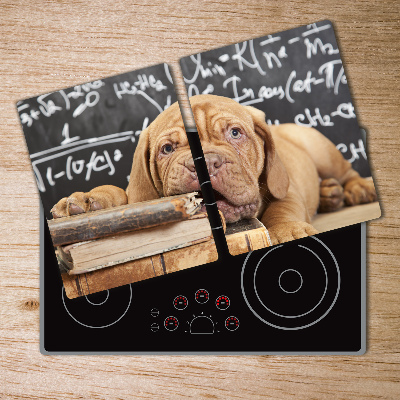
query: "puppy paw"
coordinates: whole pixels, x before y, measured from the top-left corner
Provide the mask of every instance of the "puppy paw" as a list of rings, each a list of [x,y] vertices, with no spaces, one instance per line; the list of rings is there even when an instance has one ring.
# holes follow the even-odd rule
[[[345,201],[346,205],[351,206],[361,204],[369,203],[373,202],[377,200],[377,196],[373,181],[365,178],[357,177],[347,182],[344,186],[344,191]]]
[[[89,207],[87,193],[79,192],[74,192],[71,196],[62,198],[58,203],[54,205],[50,212],[51,212],[54,218],[58,218],[83,213],[88,211]]]
[[[321,181],[320,188],[320,201],[318,211],[319,213],[323,213],[332,212],[338,210],[344,206],[344,191],[342,186],[337,180],[333,178],[329,178]]]
[[[293,240],[317,234],[319,233],[313,226],[305,222],[298,221],[296,222],[290,222],[280,223],[267,228],[273,245],[287,242]]]
[[[57,218],[75,215],[83,213],[127,204],[127,197],[124,190],[111,185],[103,185],[105,186],[100,186],[93,189],[89,192],[76,192],[71,195],[60,200],[51,210],[53,218]]]

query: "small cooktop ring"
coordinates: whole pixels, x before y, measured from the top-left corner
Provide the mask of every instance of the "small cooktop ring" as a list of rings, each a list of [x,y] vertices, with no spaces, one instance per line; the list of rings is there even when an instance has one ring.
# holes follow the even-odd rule
[[[84,327],[96,329],[107,328],[119,322],[127,313],[131,305],[133,292],[131,284],[126,286],[127,290],[129,287],[129,294],[125,293],[125,302],[123,296],[114,294],[114,297],[108,290],[104,301],[95,302],[87,297],[92,296],[97,296],[103,294],[101,293],[82,297],[82,298],[70,300],[66,297],[64,287],[62,287],[62,292],[61,294],[63,306],[68,314],[75,322]],[[82,321],[82,317],[78,318],[74,314],[85,315],[85,318],[93,320],[94,321]],[[87,312],[82,313],[83,310],[87,310]]]
[[[288,268],[279,275],[278,282],[280,289],[287,293],[295,293],[300,290],[303,284],[303,278],[299,271],[296,270],[292,268]],[[300,282],[298,286],[294,289],[292,289],[284,288],[285,284],[282,284],[282,280],[286,277],[288,273],[292,275],[293,275],[292,272],[293,272],[298,275],[299,279],[300,277]]]

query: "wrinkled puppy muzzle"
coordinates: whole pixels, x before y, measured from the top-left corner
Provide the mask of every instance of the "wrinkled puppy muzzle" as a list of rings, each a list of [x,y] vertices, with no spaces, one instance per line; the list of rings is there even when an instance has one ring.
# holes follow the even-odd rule
[[[243,185],[243,174],[232,161],[228,160],[226,156],[215,150],[204,153],[204,156],[218,208],[223,214],[226,222],[231,223],[243,219],[253,218],[256,215],[259,208],[259,199],[257,195],[257,190],[252,191],[248,185]],[[188,185],[188,189],[193,190],[199,190],[200,186],[192,157],[185,162],[185,167],[189,172],[191,179]],[[235,180],[235,176],[241,178]]]

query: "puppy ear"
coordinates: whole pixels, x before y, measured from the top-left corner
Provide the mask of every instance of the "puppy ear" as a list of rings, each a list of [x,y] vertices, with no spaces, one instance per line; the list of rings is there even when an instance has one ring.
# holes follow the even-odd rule
[[[253,119],[255,132],[264,139],[265,168],[260,179],[263,182],[267,185],[269,193],[276,199],[281,199],[285,197],[288,191],[289,185],[289,178],[286,169],[279,156],[276,150],[269,127],[265,121],[265,113],[251,106],[246,106],[246,108],[250,113]]]
[[[134,154],[131,172],[128,186],[126,191],[128,198],[128,203],[130,204],[138,202],[156,199],[160,197],[155,186],[153,178],[151,173],[150,162],[149,128],[149,127],[140,133],[139,140]]]

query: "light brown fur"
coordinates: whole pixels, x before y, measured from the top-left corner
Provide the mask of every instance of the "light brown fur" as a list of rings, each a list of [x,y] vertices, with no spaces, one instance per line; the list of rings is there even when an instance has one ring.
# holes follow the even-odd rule
[[[344,202],[349,205],[371,202],[376,200],[375,188],[371,181],[360,177],[331,142],[315,129],[289,124],[270,126],[266,125],[264,113],[252,107],[245,107],[228,98],[210,95],[198,95],[190,99],[193,112],[213,187],[217,192],[217,204],[228,222],[257,216],[269,230],[273,243],[280,243],[318,233],[310,223],[318,208],[332,211],[342,206]],[[188,192],[200,189],[178,104],[175,103],[160,115],[142,132],[134,155],[129,184],[125,194],[122,189],[107,185],[96,188],[87,193],[75,193],[56,204],[52,210],[54,218],[67,215]]]

